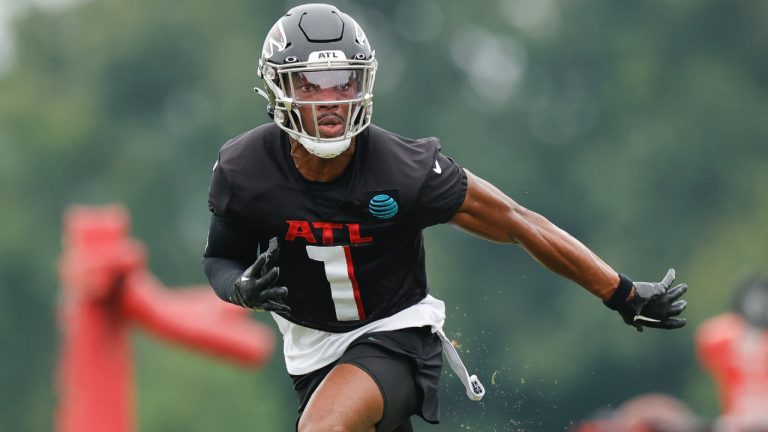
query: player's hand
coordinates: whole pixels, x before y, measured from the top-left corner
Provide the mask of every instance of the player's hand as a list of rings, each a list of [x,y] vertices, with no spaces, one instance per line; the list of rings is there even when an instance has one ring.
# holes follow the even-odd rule
[[[279,275],[279,269],[277,262],[279,251],[277,239],[273,237],[269,242],[269,246],[267,250],[259,255],[256,260],[234,283],[234,290],[237,303],[248,308],[276,312],[290,312],[290,307],[283,303],[289,294],[286,287],[279,286],[275,287],[274,285]]]
[[[675,278],[675,270],[670,268],[662,281],[653,283],[647,282],[634,282],[635,296],[624,304],[618,311],[626,323],[635,327],[640,332],[645,327],[668,329],[674,329],[682,327],[686,324],[686,318],[677,318],[687,306],[687,301],[679,299],[687,290],[687,285],[683,283],[670,288]]]

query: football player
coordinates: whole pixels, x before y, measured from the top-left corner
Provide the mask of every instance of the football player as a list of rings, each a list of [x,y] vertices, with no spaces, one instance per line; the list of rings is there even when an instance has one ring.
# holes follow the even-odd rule
[[[717,421],[717,430],[732,432],[768,431],[768,275],[755,275],[739,283],[734,290],[732,300],[732,310],[709,318],[700,324],[696,334],[696,346],[699,358],[706,371],[710,373],[716,386],[720,401],[721,414]]]
[[[444,303],[429,294],[422,230],[435,224],[450,223],[487,240],[518,245],[549,269],[581,285],[620,313],[624,321],[642,331],[643,327],[678,328],[686,322],[677,316],[686,308],[684,283],[673,287],[674,270],[657,283],[635,282],[615,271],[580,242],[538,214],[527,209],[441,152],[440,142],[436,138],[412,139],[402,137],[371,124],[377,60],[366,34],[354,19],[330,5],[308,4],[291,9],[273,25],[264,42],[258,72],[265,88],[256,90],[267,99],[267,108],[274,121],[239,135],[221,146],[209,189],[209,207],[213,214],[204,259],[204,269],[218,297],[244,307],[271,312],[283,336],[285,363],[300,401],[297,431],[411,431],[410,416],[417,415],[431,423],[438,423],[437,389],[444,355],[463,382],[471,400],[483,397],[483,385],[467,371],[442,330],[445,317]]]

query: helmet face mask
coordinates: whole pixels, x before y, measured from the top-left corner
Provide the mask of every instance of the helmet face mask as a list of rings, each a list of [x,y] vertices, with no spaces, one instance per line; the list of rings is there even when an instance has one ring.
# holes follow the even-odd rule
[[[311,4],[293,8],[273,26],[264,43],[258,72],[265,85],[264,95],[268,100],[268,110],[272,111],[275,123],[316,156],[330,158],[337,156],[349,146],[352,138],[364,130],[371,122],[373,95],[373,87],[377,62],[363,31],[352,18],[329,5]]]

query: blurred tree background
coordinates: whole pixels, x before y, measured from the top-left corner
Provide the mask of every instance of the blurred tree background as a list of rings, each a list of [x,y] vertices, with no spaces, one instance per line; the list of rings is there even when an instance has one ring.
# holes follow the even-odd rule
[[[447,332],[460,342],[464,360],[489,387],[484,402],[468,402],[457,380],[446,371],[441,392],[443,425],[436,429],[416,420],[417,430],[537,431],[564,430],[585,417],[647,391],[665,392],[681,399],[708,421],[719,414],[714,387],[697,363],[692,339],[700,321],[728,309],[731,287],[746,274],[765,270],[768,251],[768,3],[743,0],[614,1],[610,0],[491,0],[483,2],[440,2],[436,0],[338,1],[336,5],[360,20],[380,58],[374,122],[405,136],[439,136],[448,155],[584,241],[616,269],[640,280],[659,280],[670,265],[689,286],[688,326],[677,332],[636,332],[579,287],[546,271],[517,248],[483,242],[444,225],[427,232],[431,292],[448,303]],[[72,204],[122,203],[132,212],[133,235],[149,246],[151,270],[168,286],[205,283],[199,262],[209,219],[206,202],[210,170],[219,146],[230,137],[269,120],[252,87],[258,84],[254,68],[268,27],[296,1],[0,0],[0,18],[4,24],[0,46],[0,344],[0,431],[50,430],[57,402],[54,383],[59,337],[56,324],[57,288],[56,264],[63,211]],[[245,371],[136,335],[138,425],[142,431],[292,430],[296,401],[279,354],[263,372]]]

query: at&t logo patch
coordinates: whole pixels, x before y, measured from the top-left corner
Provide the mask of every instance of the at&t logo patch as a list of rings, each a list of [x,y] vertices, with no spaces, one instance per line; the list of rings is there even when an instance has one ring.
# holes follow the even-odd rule
[[[395,216],[399,210],[398,203],[389,194],[379,194],[370,199],[368,206],[369,213],[375,217],[381,219],[389,219]]]

